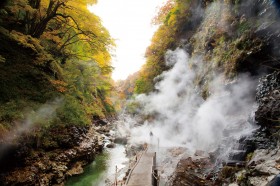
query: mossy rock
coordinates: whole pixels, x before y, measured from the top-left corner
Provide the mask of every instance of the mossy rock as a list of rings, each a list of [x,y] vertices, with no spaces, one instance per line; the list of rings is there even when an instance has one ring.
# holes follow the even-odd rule
[[[230,180],[234,180],[234,177],[235,173],[239,171],[241,169],[237,167],[225,166],[222,168],[220,175],[220,178],[224,179],[228,179],[229,178]]]

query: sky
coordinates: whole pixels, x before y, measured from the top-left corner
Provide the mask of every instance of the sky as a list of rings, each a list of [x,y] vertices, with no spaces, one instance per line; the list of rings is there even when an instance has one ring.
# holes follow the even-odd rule
[[[115,80],[126,79],[128,75],[132,74],[140,69],[145,62],[144,56],[146,48],[149,46],[153,33],[156,31],[157,27],[151,25],[151,19],[155,16],[158,9],[166,0],[99,0],[96,5],[89,6],[89,10],[101,18],[103,24],[109,31],[111,35],[116,41],[117,46],[114,55],[112,62],[113,67],[115,68],[111,77]]]

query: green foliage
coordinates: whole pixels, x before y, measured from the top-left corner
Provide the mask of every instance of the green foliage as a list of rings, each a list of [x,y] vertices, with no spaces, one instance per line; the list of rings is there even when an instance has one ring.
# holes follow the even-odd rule
[[[108,72],[104,71],[105,66],[101,68],[96,62],[92,61],[82,61],[78,62],[70,61],[65,65],[66,89],[66,93],[71,95],[79,100],[80,104],[82,104],[86,111],[87,115],[93,115],[103,117],[108,114],[114,113],[114,109],[110,105],[110,101],[108,98],[110,95],[110,91],[112,90],[112,86],[110,80],[110,76],[108,76]]]
[[[138,94],[141,93],[146,93],[152,91],[155,83],[154,78],[169,68],[165,64],[164,59],[166,51],[169,49],[173,50],[181,44],[178,41],[181,36],[185,31],[184,30],[189,23],[190,13],[191,1],[177,1],[169,0],[162,8],[154,19],[153,22],[157,24],[161,24],[159,28],[153,36],[151,45],[147,48],[145,56],[146,56],[146,63],[140,70],[138,79],[136,80],[135,85],[134,92]]]
[[[97,16],[89,12],[87,8],[87,3],[96,3],[96,0],[80,0],[76,1],[72,0],[67,1],[63,0],[21,0],[17,1],[8,1],[7,5],[0,8],[0,12],[1,16],[0,21],[0,91],[0,123],[2,128],[12,130],[15,122],[21,123],[28,119],[34,121],[30,129],[36,138],[44,140],[43,136],[49,133],[51,128],[58,126],[60,130],[65,126],[71,126],[75,125],[84,126],[91,124],[92,116],[105,117],[114,115],[115,111],[113,104],[110,99],[113,90],[111,76],[112,69],[111,64],[111,56],[109,52],[114,46],[114,42],[106,29],[102,26],[101,21]],[[53,106],[54,112],[50,119],[40,114],[41,110],[51,101],[57,98],[62,98],[63,102]],[[46,147],[57,146],[53,141],[46,139],[43,143]]]
[[[57,110],[57,120],[59,121],[55,121],[59,124],[66,125],[88,125],[90,122],[89,117],[88,119],[87,114],[83,107],[76,98],[68,95],[64,97],[64,101],[63,105],[59,108]]]
[[[141,104],[138,102],[134,100],[129,100],[131,101],[127,102],[126,107],[126,111],[131,114],[135,114],[139,113],[139,111],[141,108]]]
[[[254,152],[250,152],[252,153],[248,153],[246,157],[246,161],[248,162],[253,158],[254,154]]]
[[[137,79],[135,83],[135,87],[134,91],[136,94],[140,94],[145,93],[152,91],[153,87],[153,83],[152,85],[151,81],[148,81],[148,82],[143,78],[145,77],[140,77],[142,78]]]
[[[27,101],[21,100],[13,100],[9,102],[7,102],[4,106],[3,103],[0,107],[0,121],[11,122],[15,120],[23,120],[24,118],[24,110],[30,108],[31,104],[26,102]]]
[[[251,23],[248,21],[241,21],[243,22],[238,22],[237,29],[237,33],[239,36],[243,34],[247,31],[249,31],[252,27]]]

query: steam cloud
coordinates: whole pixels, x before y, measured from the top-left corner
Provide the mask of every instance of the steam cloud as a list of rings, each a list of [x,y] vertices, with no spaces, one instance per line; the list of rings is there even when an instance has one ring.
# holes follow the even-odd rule
[[[5,141],[12,141],[25,132],[27,132],[31,129],[38,123],[46,123],[53,120],[52,119],[56,116],[56,109],[62,104],[63,100],[63,98],[57,98],[52,101],[47,102],[38,108],[37,110],[28,112],[24,120],[22,121],[15,121],[15,126],[16,126],[13,131],[9,132],[9,133],[6,138]]]
[[[63,103],[63,98],[57,98],[52,101],[47,102],[38,108],[37,110],[28,112],[24,120],[22,121],[14,121],[15,125],[13,130],[9,132],[6,135],[3,140],[6,144],[0,146],[0,161],[2,161],[2,159],[9,151],[9,146],[19,139],[19,137],[23,134],[30,131],[31,130],[39,123],[47,123],[53,120],[56,115],[56,111],[59,106]]]
[[[252,111],[254,100],[253,94],[255,87],[255,81],[245,74],[240,76],[234,81],[225,86],[223,76],[216,75],[216,78],[209,83],[209,90],[211,94],[206,101],[198,94],[198,89],[194,83],[196,77],[196,73],[202,68],[199,64],[203,64],[200,58],[190,59],[185,51],[181,49],[168,52],[166,56],[166,64],[173,66],[170,70],[163,73],[159,78],[162,79],[156,86],[156,91],[148,95],[139,95],[136,100],[143,104],[143,110],[144,114],[153,116],[153,118],[145,121],[143,126],[131,128],[131,143],[137,143],[144,142],[157,144],[159,139],[160,146],[170,146],[168,147],[180,146],[185,147],[192,152],[199,150],[203,150],[209,152],[217,148],[227,136],[236,139],[250,131],[254,128],[247,120]],[[154,140],[149,136],[152,130]],[[197,66],[196,69],[190,67]]]
[[[201,96],[199,88],[196,82],[198,77],[204,75],[209,62],[202,62],[203,56],[199,57],[195,56],[189,57],[187,53],[181,49],[167,52],[166,57],[166,64],[170,66],[170,70],[162,73],[156,80],[160,80],[155,87],[156,90],[148,95],[139,95],[136,99],[142,106],[140,113],[149,117],[140,127],[133,118],[125,117],[127,121],[121,132],[124,134],[128,132],[131,137],[131,143],[140,143],[145,142],[157,145],[159,140],[160,146],[175,147],[181,146],[188,148],[189,151],[203,150],[207,152],[211,152],[227,141],[226,146],[231,147],[239,138],[252,132],[256,127],[253,120],[253,116],[255,104],[254,99],[257,78],[244,74],[238,76],[234,81],[226,83],[225,78],[221,74],[213,72],[213,79],[207,79],[204,83],[208,84],[208,91],[210,96],[205,101]],[[202,15],[203,19],[198,32],[203,31],[203,35],[195,34],[196,39],[201,39],[203,44],[209,31],[209,25],[224,31],[233,36],[237,35],[235,23],[239,22],[240,24],[245,22],[254,29],[257,35],[262,36],[262,32],[268,33],[268,38],[272,35],[279,35],[279,21],[277,21],[279,12],[271,2],[266,0],[258,0],[258,3],[253,2],[243,1],[239,5],[239,11],[234,13],[234,7],[221,1],[215,1],[202,13],[192,15]],[[224,17],[237,16],[234,23]],[[271,46],[277,55],[279,51],[277,47]],[[195,11],[200,12],[202,8],[198,7]],[[200,16],[198,16],[196,22],[200,22]],[[154,134],[150,138],[150,132]]]
[[[199,75],[203,75],[206,66],[201,57],[189,57],[187,53],[181,49],[167,52],[166,57],[166,64],[172,67],[169,71],[163,72],[156,80],[160,80],[155,87],[156,91],[148,95],[139,95],[136,100],[143,105],[142,114],[152,116],[145,121],[143,125],[131,128],[130,133],[132,143],[145,142],[157,144],[157,137],[161,146],[182,146],[187,148],[191,151],[202,150],[209,152],[214,150],[227,139],[232,143],[242,136],[252,132],[255,128],[252,114],[254,111],[254,95],[257,78],[253,78],[246,74],[240,75],[232,82],[226,84],[225,78],[218,73],[213,75],[216,78],[207,80],[209,96],[206,101],[200,96],[198,87],[195,83]],[[239,10],[238,15],[242,21],[249,21],[248,24],[259,25],[255,28],[257,34],[263,30],[272,31],[272,34],[278,34],[277,29],[272,29],[279,26],[279,21],[275,21],[278,14],[276,9],[269,1],[263,0],[258,0],[259,3],[243,1],[239,6]],[[219,28],[232,35],[236,32],[227,20],[222,18],[231,15],[233,8],[228,4],[218,1],[211,4],[203,14],[204,18],[201,29],[205,27],[206,34],[209,25]],[[153,139],[149,136],[151,131],[153,134]],[[133,127],[135,122],[131,122]],[[233,144],[226,144],[230,146]]]

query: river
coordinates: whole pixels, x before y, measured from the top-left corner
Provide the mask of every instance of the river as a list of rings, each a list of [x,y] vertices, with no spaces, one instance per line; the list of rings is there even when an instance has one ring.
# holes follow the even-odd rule
[[[103,153],[97,156],[96,159],[92,163],[85,167],[84,172],[83,174],[69,178],[70,179],[66,182],[66,186],[100,186],[109,185],[114,182],[116,174],[116,165],[117,167],[117,176],[119,181],[124,175],[124,169],[128,162],[129,161],[125,153],[125,147],[122,145],[117,144],[115,148],[109,149],[105,149]]]

